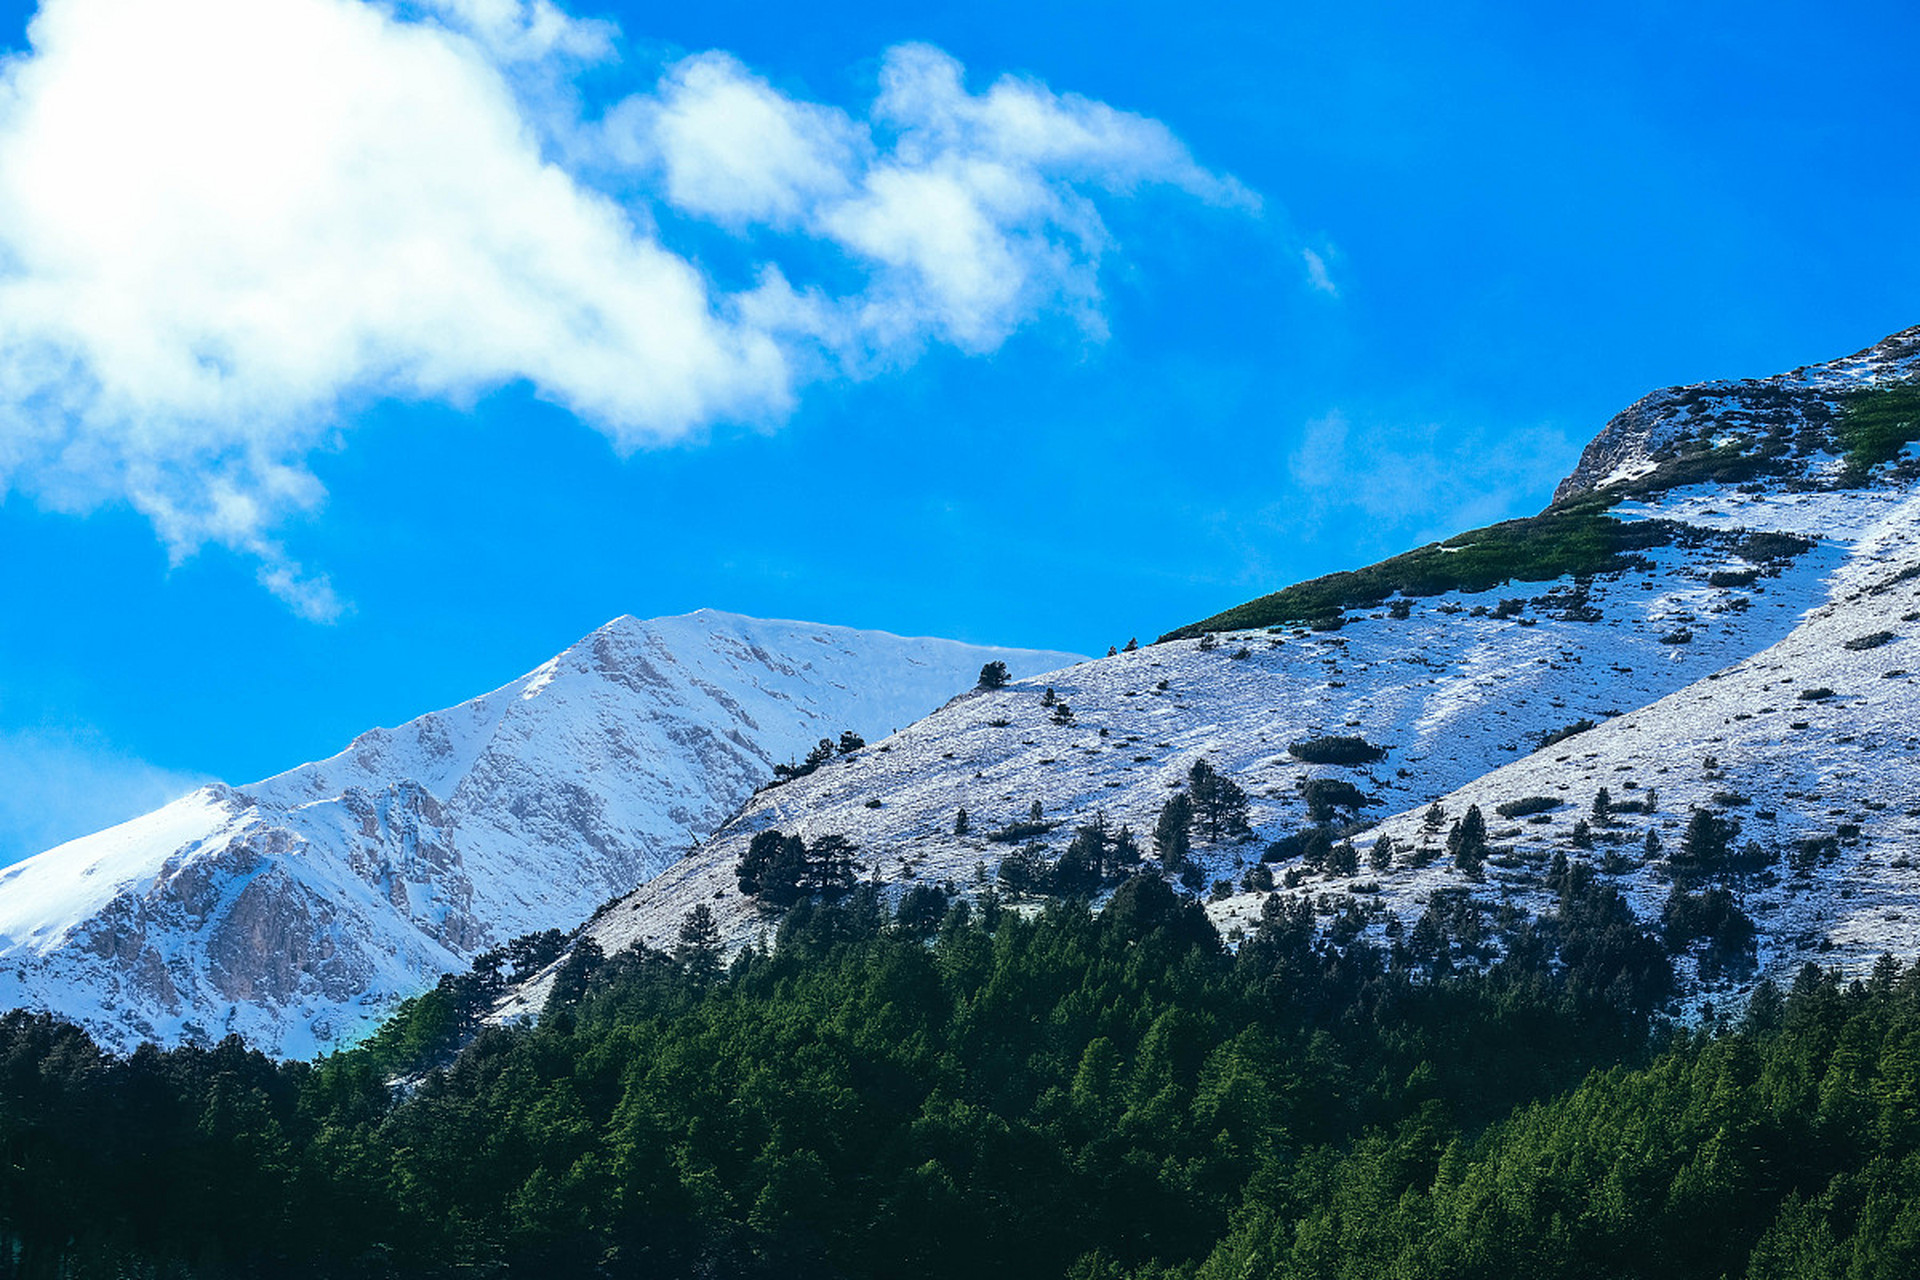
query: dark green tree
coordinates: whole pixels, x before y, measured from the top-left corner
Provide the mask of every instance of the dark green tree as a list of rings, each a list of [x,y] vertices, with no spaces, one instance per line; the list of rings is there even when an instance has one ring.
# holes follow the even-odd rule
[[[724,954],[717,921],[710,907],[705,903],[698,903],[689,909],[682,918],[673,954],[675,959],[698,984],[703,986],[713,981],[721,971]]]
[[[1217,772],[1206,759],[1194,761],[1189,771],[1187,788],[1192,801],[1194,823],[1203,830],[1211,842],[1247,834],[1249,801],[1243,789],[1231,779]]]
[[[842,834],[830,833],[819,836],[806,846],[803,885],[810,892],[836,893],[852,888],[859,878],[856,857],[859,847]]]
[[[1178,791],[1169,797],[1162,807],[1156,821],[1153,834],[1154,847],[1164,870],[1169,874],[1176,874],[1187,865],[1191,851],[1191,831],[1193,812],[1191,800],[1184,791]]]
[[[1473,878],[1478,878],[1487,855],[1487,829],[1481,809],[1476,804],[1470,806],[1463,818],[1455,822],[1447,837],[1447,849],[1455,866]]]

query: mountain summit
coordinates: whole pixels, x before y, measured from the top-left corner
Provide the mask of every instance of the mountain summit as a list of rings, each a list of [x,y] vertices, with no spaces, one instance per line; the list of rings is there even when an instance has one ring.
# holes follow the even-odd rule
[[[215,1039],[231,1031],[280,1056],[305,1056],[351,1039],[394,1005],[485,950],[532,931],[573,928],[600,903],[654,876],[715,829],[775,768],[847,729],[879,738],[972,686],[988,660],[1027,674],[1072,664],[1076,655],[1003,649],[706,611],[650,621],[617,618],[522,678],[466,703],[360,736],[341,753],[244,787],[208,786],[154,812],[0,870],[0,1007],[46,1008],[82,1024],[108,1046]]]

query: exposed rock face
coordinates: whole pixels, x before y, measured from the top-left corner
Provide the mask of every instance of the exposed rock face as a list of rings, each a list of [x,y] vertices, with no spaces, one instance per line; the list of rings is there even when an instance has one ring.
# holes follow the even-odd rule
[[[479,951],[530,930],[574,927],[600,903],[654,876],[722,822],[781,763],[848,727],[872,738],[918,718],[973,683],[982,664],[996,658],[1025,673],[1069,665],[1074,655],[1004,650],[796,623],[765,622],[705,611],[682,618],[614,621],[520,680],[462,705],[363,735],[338,755],[243,788],[211,785],[156,812],[0,871],[0,1006],[44,1007],[79,1021],[112,1047],[239,1034],[272,1052],[300,1057],[342,1042]]]
[[[1558,501],[1651,471],[1659,458],[1685,438],[1706,428],[1716,433],[1751,437],[1779,432],[1806,467],[1837,451],[1831,433],[1840,397],[1863,386],[1920,375],[1920,325],[1890,336],[1850,357],[1761,379],[1709,382],[1654,391],[1615,416],[1587,446],[1576,469],[1557,487],[1554,497]]]

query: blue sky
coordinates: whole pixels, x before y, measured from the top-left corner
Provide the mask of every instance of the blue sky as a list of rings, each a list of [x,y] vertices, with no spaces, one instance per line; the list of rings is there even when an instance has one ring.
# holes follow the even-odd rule
[[[610,617],[717,608],[991,642],[1103,652],[1293,581],[1539,506],[1607,416],[1659,384],[1767,373],[1847,352],[1920,320],[1919,188],[1905,127],[1920,114],[1909,58],[1920,24],[1907,6],[1619,5],[1573,13],[1535,6],[915,4],[551,6],[475,0],[374,8],[357,0],[53,0],[0,6],[0,43],[13,50],[0,122],[0,862],[147,808],[201,777],[245,781],[338,749],[351,736],[502,684]]]

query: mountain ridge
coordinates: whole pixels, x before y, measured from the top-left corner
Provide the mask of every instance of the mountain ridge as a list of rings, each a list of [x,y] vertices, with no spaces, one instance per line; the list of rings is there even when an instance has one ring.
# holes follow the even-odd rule
[[[1780,748],[1692,730],[1662,711],[1775,654],[1806,670],[1807,723],[1844,738],[1838,703],[1817,695],[1830,650],[1866,661],[1867,652],[1838,646],[1886,631],[1885,645],[1905,644],[1920,598],[1888,616],[1888,593],[1862,595],[1879,580],[1920,578],[1920,460],[1904,443],[1920,438],[1920,420],[1864,464],[1840,435],[1857,394],[1906,393],[1920,374],[1920,327],[1838,360],[1767,379],[1666,390],[1644,398],[1604,426],[1546,514],[1607,521],[1627,538],[1600,562],[1541,576],[1354,593],[1336,609],[1217,631],[1198,623],[1148,648],[955,703],[862,755],[755,798],[691,856],[603,913],[582,933],[608,954],[635,943],[667,949],[686,910],[705,903],[733,945],[750,943],[776,916],[741,894],[734,873],[755,833],[842,834],[866,851],[860,872],[891,899],[922,883],[972,898],[1002,883],[996,870],[1028,843],[1045,866],[1083,824],[1129,825],[1144,847],[1164,801],[1202,759],[1246,788],[1253,838],[1198,848],[1199,888],[1224,935],[1252,927],[1271,891],[1253,884],[1261,870],[1311,899],[1323,918],[1350,913],[1378,943],[1406,936],[1429,909],[1458,890],[1484,910],[1549,902],[1555,855],[1604,867],[1644,918],[1658,921],[1676,882],[1671,859],[1696,806],[1738,819],[1737,784],[1678,786],[1679,767],[1744,780]],[[1775,882],[1740,889],[1763,937],[1744,981],[1815,956],[1859,967],[1872,961],[1841,884],[1803,877],[1802,841],[1919,835],[1892,824],[1845,823],[1801,802],[1822,789],[1783,787],[1767,819],[1747,818]],[[1311,865],[1288,839],[1315,828],[1307,796],[1315,780],[1352,783],[1363,804],[1326,830],[1356,847],[1350,871]],[[1625,806],[1673,775],[1678,801],[1602,830],[1598,848],[1573,845],[1572,820],[1610,773]],[[1451,822],[1476,803],[1488,814],[1492,866],[1471,875],[1454,866],[1426,813],[1438,802]],[[1568,793],[1535,819],[1496,817],[1494,806],[1523,803],[1573,744],[1608,746],[1547,794]],[[1292,743],[1347,734],[1384,749],[1379,764],[1314,765],[1292,755]],[[1878,900],[1920,895],[1892,854],[1869,851]],[[1869,690],[1895,719],[1920,711],[1920,689],[1899,676]],[[549,989],[538,979],[500,1007],[503,1018],[537,1013]],[[1008,842],[987,838],[995,828],[1012,831],[1036,802],[1044,829]],[[1649,855],[1613,845],[1652,829],[1665,852]],[[1691,971],[1688,1000],[1725,987],[1722,978]],[[1434,556],[1458,556],[1484,529],[1432,548]],[[1381,835],[1399,849],[1381,869],[1368,864]],[[1512,521],[1522,551],[1540,526]],[[963,806],[977,825],[966,836],[953,829]],[[1861,873],[1851,844],[1834,864]],[[1044,710],[1047,685],[1070,717]]]
[[[570,929],[598,903],[657,873],[726,817],[779,764],[845,728],[878,735],[939,705],[993,659],[1030,671],[1078,659],[1072,654],[1003,649],[708,611],[649,621],[618,617],[523,676],[463,703],[357,736],[343,751],[241,787],[214,783],[154,812],[0,870],[0,1003],[57,1010],[111,1045],[215,1039],[230,1030],[286,1056],[304,1056],[352,1038],[395,1004],[486,948],[543,928]]]

